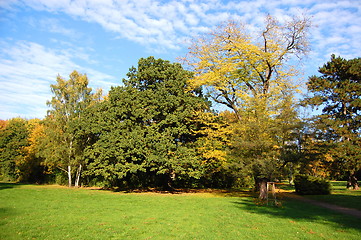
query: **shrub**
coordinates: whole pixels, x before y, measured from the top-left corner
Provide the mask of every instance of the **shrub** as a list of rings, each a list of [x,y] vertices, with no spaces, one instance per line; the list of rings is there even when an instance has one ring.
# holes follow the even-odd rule
[[[305,175],[297,175],[295,178],[295,185],[296,193],[303,195],[326,195],[331,193],[331,186],[329,182],[323,179],[316,177]]]

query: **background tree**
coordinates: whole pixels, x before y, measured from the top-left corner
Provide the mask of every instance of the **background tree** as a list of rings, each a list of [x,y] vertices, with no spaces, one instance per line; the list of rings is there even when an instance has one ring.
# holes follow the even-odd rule
[[[88,87],[88,79],[86,75],[80,74],[74,70],[69,76],[69,80],[65,80],[60,76],[57,77],[57,83],[51,86],[51,90],[54,95],[47,105],[51,107],[45,122],[46,130],[45,128],[46,136],[43,140],[43,155],[46,165],[51,168],[57,168],[67,173],[69,187],[72,186],[72,179],[75,172],[75,186],[79,186],[79,180],[83,165],[83,152],[84,148],[82,139],[77,139],[77,133],[80,122],[84,120],[83,115],[84,111],[93,103],[93,101],[99,98],[100,92],[95,93],[91,93],[92,89]],[[76,168],[76,174],[74,168]]]
[[[322,108],[322,113],[316,116],[316,121],[323,134],[323,139],[330,149],[328,152],[334,159],[333,164],[337,165],[341,171],[348,172],[350,183],[355,189],[358,188],[356,176],[356,172],[360,170],[361,166],[361,95],[361,58],[357,58],[348,60],[332,55],[331,60],[318,70],[322,76],[311,76],[308,81],[307,85],[311,96],[305,99],[305,103],[313,107]]]
[[[189,80],[190,87],[197,87],[204,86],[214,101],[230,108],[234,112],[236,119],[234,127],[235,149],[237,154],[248,167],[252,168],[252,175],[257,178],[267,175],[271,177],[273,172],[277,170],[280,151],[284,146],[286,139],[291,131],[289,123],[295,119],[294,99],[293,95],[296,87],[291,80],[296,74],[295,68],[289,64],[289,60],[295,57],[301,57],[308,52],[308,31],[311,25],[308,18],[295,18],[282,24],[272,17],[267,15],[264,27],[259,34],[247,31],[246,25],[230,21],[221,26],[206,36],[194,41],[190,48],[186,61],[195,72],[195,76]],[[282,140],[276,139],[280,137],[287,137]],[[280,126],[282,131],[277,131]]]
[[[4,180],[13,181],[17,181],[19,178],[19,171],[18,167],[16,163],[21,160],[24,156],[23,148],[29,146],[28,139],[28,134],[29,134],[26,120],[19,118],[14,118],[7,121],[3,128],[0,129],[0,178]]]
[[[28,145],[23,147],[21,150],[23,157],[17,159],[16,164],[18,171],[18,180],[22,182],[34,182],[39,183],[44,182],[46,174],[45,175],[46,170],[42,164],[43,159],[41,158],[39,153],[42,151],[40,147],[40,141],[44,138],[45,134],[44,130],[44,126],[41,121],[42,120],[36,119],[31,119],[27,121],[28,140]]]

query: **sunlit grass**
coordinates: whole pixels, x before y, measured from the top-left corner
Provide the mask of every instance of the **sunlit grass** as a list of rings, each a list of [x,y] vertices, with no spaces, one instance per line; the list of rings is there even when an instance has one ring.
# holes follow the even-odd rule
[[[283,206],[279,208],[268,206],[257,206],[254,202],[252,197],[245,193],[234,193],[230,194],[218,193],[182,194],[128,193],[129,194],[85,189],[71,189],[55,186],[15,185],[0,184],[0,239],[361,239],[361,229],[359,225],[359,219],[342,215],[317,207],[291,200],[283,201]]]

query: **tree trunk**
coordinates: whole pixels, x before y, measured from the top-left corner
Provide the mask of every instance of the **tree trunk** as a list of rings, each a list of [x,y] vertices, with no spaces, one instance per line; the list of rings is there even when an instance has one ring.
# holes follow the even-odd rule
[[[258,180],[259,190],[259,199],[263,201],[267,199],[268,194],[267,189],[267,179],[265,178],[263,178]]]
[[[349,177],[349,179],[347,183],[347,188],[350,189],[352,187],[353,190],[358,190],[359,188],[358,182],[356,177],[355,174],[351,174]]]
[[[68,165],[68,172],[67,170],[68,176],[68,186],[71,187],[72,185],[71,169],[71,167],[72,166]]]
[[[75,187],[79,187],[80,178],[82,169],[82,165],[80,164],[79,163],[79,167],[76,174]]]

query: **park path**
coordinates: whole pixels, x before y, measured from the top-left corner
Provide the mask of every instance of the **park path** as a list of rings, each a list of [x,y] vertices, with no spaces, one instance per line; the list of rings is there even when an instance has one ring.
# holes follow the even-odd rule
[[[356,209],[344,207],[337,205],[323,202],[311,199],[298,195],[290,193],[283,192],[282,195],[287,198],[291,198],[297,200],[308,203],[318,206],[333,210],[334,211],[348,215],[350,215],[361,219],[361,211]]]

